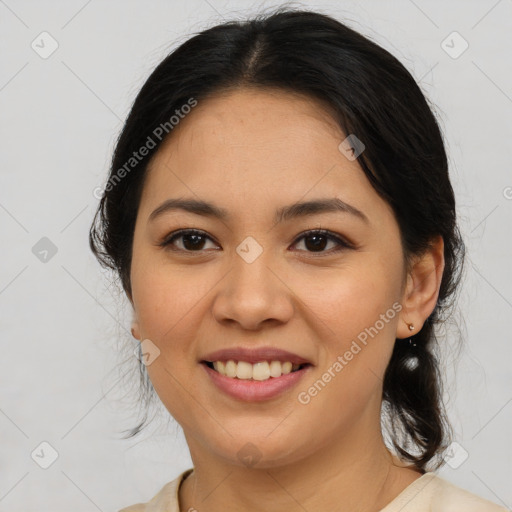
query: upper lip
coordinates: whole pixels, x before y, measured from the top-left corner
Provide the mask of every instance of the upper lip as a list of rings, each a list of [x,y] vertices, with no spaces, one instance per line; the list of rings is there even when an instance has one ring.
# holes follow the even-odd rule
[[[250,348],[236,347],[218,350],[208,354],[201,360],[209,362],[234,360],[237,361],[245,361],[253,364],[262,361],[277,361],[284,362],[288,361],[294,364],[312,364],[308,360],[294,353],[273,347],[268,347]]]

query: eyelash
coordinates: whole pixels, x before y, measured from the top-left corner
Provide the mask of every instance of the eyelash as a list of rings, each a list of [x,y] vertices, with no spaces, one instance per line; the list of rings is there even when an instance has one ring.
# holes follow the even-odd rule
[[[312,251],[304,251],[313,255],[329,255],[343,250],[355,248],[352,244],[335,234],[325,229],[316,229],[314,230],[309,230],[302,233],[296,238],[292,245],[296,245],[300,241],[308,236],[321,235],[325,237],[330,241],[335,241],[339,246],[333,250],[316,252]],[[186,229],[173,232],[164,238],[158,245],[167,249],[174,251],[182,252],[191,254],[196,253],[201,253],[203,249],[195,251],[171,247],[173,242],[177,239],[187,235],[198,235],[215,242],[215,241],[204,232],[196,229]]]

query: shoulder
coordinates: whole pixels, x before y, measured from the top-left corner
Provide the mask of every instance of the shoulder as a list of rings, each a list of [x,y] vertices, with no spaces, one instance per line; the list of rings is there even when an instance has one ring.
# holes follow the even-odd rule
[[[411,484],[391,503],[380,512],[394,512],[400,510],[404,512],[459,512],[463,510],[465,512],[508,512],[506,508],[484,499],[464,489],[458,487],[433,473],[426,473]]]
[[[119,510],[118,512],[179,512],[178,490],[181,483],[192,471],[192,469],[188,469],[182,473],[174,480],[165,484],[160,490],[149,502],[134,504]]]
[[[437,489],[432,499],[432,512],[451,512],[459,509],[463,507],[466,512],[507,512],[506,508],[482,498],[443,479],[434,475],[434,480],[437,484]]]

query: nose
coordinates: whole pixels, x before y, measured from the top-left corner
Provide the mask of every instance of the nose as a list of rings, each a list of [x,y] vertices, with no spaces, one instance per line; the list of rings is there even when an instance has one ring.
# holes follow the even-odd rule
[[[276,264],[263,252],[259,257],[250,263],[238,255],[234,256],[231,269],[218,285],[218,291],[213,303],[213,315],[218,322],[225,324],[237,324],[245,330],[257,330],[262,328],[263,324],[283,324],[289,321],[294,313],[294,300],[290,285],[280,273]]]

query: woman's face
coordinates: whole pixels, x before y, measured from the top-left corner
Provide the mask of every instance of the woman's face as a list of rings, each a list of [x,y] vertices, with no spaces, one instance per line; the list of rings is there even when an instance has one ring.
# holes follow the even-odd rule
[[[399,228],[390,207],[373,189],[357,161],[338,148],[345,136],[317,102],[282,92],[243,90],[201,101],[179,124],[159,151],[148,170],[135,227],[131,279],[137,338],[144,341],[143,352],[149,352],[147,370],[160,399],[184,430],[193,457],[211,457],[242,466],[258,459],[259,467],[287,464],[342,442],[352,447],[380,436],[380,412],[383,378],[401,321],[399,311],[405,279]],[[264,347],[289,351],[310,364],[297,375],[250,381],[221,376],[203,363],[210,353],[223,349],[255,349]],[[204,209],[200,213],[170,208],[151,217],[153,211],[170,199],[207,202],[226,214],[221,219]],[[351,206],[337,209],[305,208],[277,214],[297,203],[335,200]],[[185,229],[199,230],[201,236],[186,234],[162,246],[171,233]],[[215,382],[229,380],[225,389],[234,390],[233,383],[244,384],[243,397],[221,389]],[[276,394],[260,392],[281,379],[291,382]],[[307,234],[319,228],[328,230],[347,245],[322,235]],[[267,369],[263,363],[254,373],[265,378]],[[242,364],[237,370],[242,372],[253,367]]]

